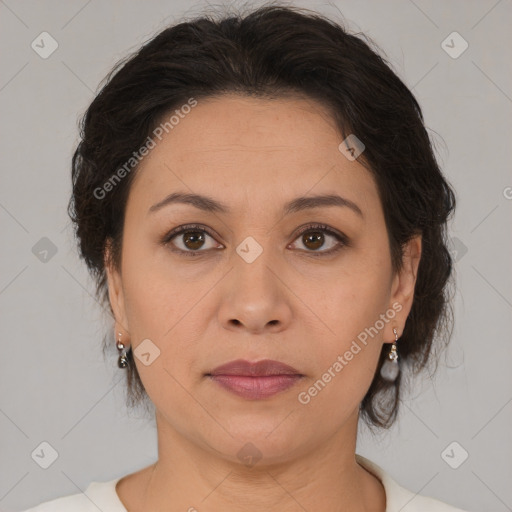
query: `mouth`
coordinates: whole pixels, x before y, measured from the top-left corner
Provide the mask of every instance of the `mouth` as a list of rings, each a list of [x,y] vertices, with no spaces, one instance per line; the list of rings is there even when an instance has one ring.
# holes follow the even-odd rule
[[[205,375],[226,390],[245,399],[256,400],[268,398],[288,389],[304,378],[304,375],[294,368],[281,362],[270,360],[264,360],[252,363],[244,360],[236,360],[220,366]]]

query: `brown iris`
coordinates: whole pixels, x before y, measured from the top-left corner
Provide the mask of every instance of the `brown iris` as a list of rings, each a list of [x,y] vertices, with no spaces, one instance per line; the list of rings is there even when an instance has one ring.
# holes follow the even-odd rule
[[[312,249],[317,249],[321,247],[324,243],[324,235],[319,231],[315,231],[317,232],[310,232],[303,235],[303,244]],[[313,247],[307,245],[307,243],[312,243]]]
[[[183,234],[184,243],[188,249],[199,249],[205,241],[204,233],[200,231],[188,231]],[[188,243],[192,244],[189,247]]]

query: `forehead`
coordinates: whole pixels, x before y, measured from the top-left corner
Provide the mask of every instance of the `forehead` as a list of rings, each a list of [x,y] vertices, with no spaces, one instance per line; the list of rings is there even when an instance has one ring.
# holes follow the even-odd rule
[[[319,103],[311,99],[301,98],[260,99],[233,95],[225,95],[201,100],[164,133],[161,141],[155,139],[156,145],[143,160],[137,171],[130,195],[143,196],[156,200],[171,192],[173,188],[211,195],[213,189],[228,197],[243,197],[244,202],[251,200],[275,199],[278,194],[293,197],[314,193],[344,192],[343,196],[352,195],[351,199],[368,200],[366,196],[377,193],[370,173],[358,162],[349,160],[337,149],[343,139],[328,111]]]

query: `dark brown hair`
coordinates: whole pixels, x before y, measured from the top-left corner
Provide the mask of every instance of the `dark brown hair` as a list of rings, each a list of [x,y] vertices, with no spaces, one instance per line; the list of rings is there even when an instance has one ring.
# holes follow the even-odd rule
[[[446,238],[446,222],[455,206],[454,193],[440,171],[418,102],[365,35],[349,33],[341,24],[309,10],[277,5],[267,5],[244,15],[239,13],[220,16],[208,14],[164,29],[133,54],[118,62],[104,80],[103,86],[81,119],[79,143],[72,160],[73,191],[68,211],[74,224],[79,250],[96,282],[96,293],[103,304],[109,304],[104,259],[105,244],[112,243],[112,264],[119,269],[125,206],[137,165],[101,199],[96,192],[141,147],[164,116],[189,100],[234,93],[261,98],[278,98],[293,94],[308,97],[327,107],[344,138],[353,132],[367,147],[358,160],[370,170],[377,184],[384,211],[394,272],[401,269],[403,245],[416,234],[422,234],[422,250],[412,308],[398,345],[401,363],[417,372],[433,359],[434,339],[447,343],[451,333],[452,317],[448,287],[452,264]],[[369,426],[389,427],[396,419],[403,371],[394,383],[385,382],[378,373],[390,346],[384,344],[375,376],[361,404],[361,415]],[[129,406],[133,406],[148,399],[129,350],[127,374]]]

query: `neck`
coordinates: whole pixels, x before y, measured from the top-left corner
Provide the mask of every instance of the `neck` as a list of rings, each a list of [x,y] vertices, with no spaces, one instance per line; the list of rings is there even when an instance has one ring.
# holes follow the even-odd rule
[[[172,505],[172,510],[244,512],[268,511],[293,512],[300,510],[352,511],[357,512],[369,511],[385,512],[385,493],[380,481],[356,462],[355,455],[357,428],[357,414],[338,432],[320,446],[316,445],[286,458],[271,459],[264,456],[253,465],[241,463],[237,458],[226,457],[207,446],[203,447],[182,436],[157,414],[157,424],[159,436],[158,450],[159,456],[158,461],[145,471],[145,480],[139,502],[132,510],[166,510]]]

